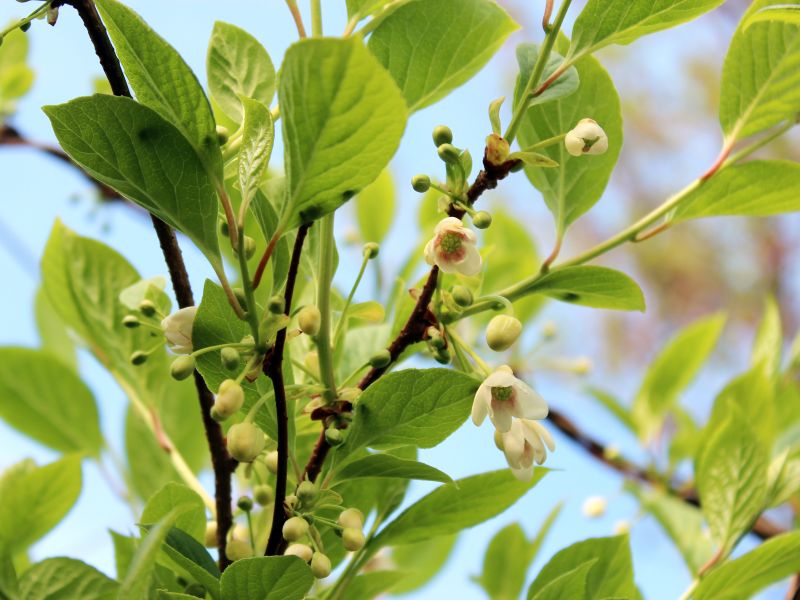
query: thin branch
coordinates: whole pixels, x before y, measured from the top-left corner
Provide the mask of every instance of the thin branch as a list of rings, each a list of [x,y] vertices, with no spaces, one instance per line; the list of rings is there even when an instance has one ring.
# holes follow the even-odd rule
[[[194,376],[205,431],[210,451],[215,480],[215,498],[217,517],[217,542],[220,569],[224,570],[230,562],[226,555],[227,533],[232,524],[231,491],[231,474],[237,464],[228,454],[220,425],[211,418],[210,413],[214,401],[213,396],[199,372],[195,371]],[[119,96],[132,97],[113,46],[96,8],[91,0],[64,0],[53,5],[69,4],[75,8],[83,22],[114,94]],[[152,221],[170,274],[178,305],[182,308],[194,305],[194,299],[187,272],[174,231],[167,224],[151,214]]]
[[[274,347],[264,360],[263,371],[272,381],[276,405],[276,415],[278,430],[278,462],[272,523],[265,553],[267,556],[277,554],[282,543],[282,528],[286,518],[284,506],[286,491],[288,468],[288,414],[282,366],[286,335],[286,328],[282,328],[277,334]],[[310,224],[304,224],[298,229],[290,262],[284,294],[285,314],[290,315],[293,294],[298,272],[303,246]]]

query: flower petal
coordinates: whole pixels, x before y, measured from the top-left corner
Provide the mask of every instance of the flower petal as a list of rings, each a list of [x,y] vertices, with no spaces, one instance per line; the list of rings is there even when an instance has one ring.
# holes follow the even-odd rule
[[[480,272],[482,265],[482,259],[477,249],[472,245],[464,245],[465,255],[461,262],[457,263],[457,270],[462,274],[466,276],[472,276],[477,274]]]
[[[489,410],[489,404],[491,400],[491,393],[489,388],[483,383],[478,389],[475,395],[472,406],[472,420],[475,425],[479,426],[484,422]]]
[[[534,390],[530,386],[519,380],[515,386],[516,398],[516,403],[518,407],[518,417],[526,419],[543,419],[548,415],[549,409],[547,402]]]

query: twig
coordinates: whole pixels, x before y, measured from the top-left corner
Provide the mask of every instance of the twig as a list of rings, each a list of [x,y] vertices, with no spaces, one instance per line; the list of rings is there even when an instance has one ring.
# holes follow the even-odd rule
[[[215,480],[215,498],[217,517],[217,543],[220,569],[224,570],[230,562],[226,555],[227,533],[232,524],[231,491],[230,477],[237,464],[228,454],[220,425],[211,418],[210,413],[214,401],[213,396],[199,372],[195,371],[194,376],[205,431],[210,451]],[[83,22],[114,94],[131,98],[131,94],[113,46],[94,4],[91,0],[63,0],[53,5],[70,5],[75,8]],[[170,274],[178,305],[182,308],[194,305],[194,299],[187,272],[174,231],[156,216],[150,215]]]
[[[288,419],[287,404],[282,369],[283,357],[286,338],[286,328],[282,328],[277,334],[274,347],[264,360],[263,371],[272,381],[275,396],[278,433],[278,461],[272,522],[265,555],[276,555],[282,543],[282,529],[285,518],[284,499],[285,501],[288,466]],[[289,315],[304,242],[310,224],[304,224],[298,230],[294,245],[289,267],[284,295],[285,314]]]

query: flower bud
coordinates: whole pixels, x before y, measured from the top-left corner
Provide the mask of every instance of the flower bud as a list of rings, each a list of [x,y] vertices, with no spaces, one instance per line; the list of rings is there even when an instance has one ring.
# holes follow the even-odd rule
[[[491,226],[492,221],[492,217],[488,212],[484,211],[479,211],[472,217],[472,221],[474,226],[479,229],[486,229]]]
[[[413,189],[417,192],[422,193],[427,192],[430,188],[430,180],[429,176],[422,174],[413,176],[411,181]]]
[[[218,394],[214,404],[217,414],[225,418],[232,416],[242,408],[244,401],[244,391],[240,384],[232,379],[226,379],[220,384]]]
[[[290,542],[296,542],[304,537],[308,533],[309,527],[309,523],[304,519],[300,517],[291,517],[283,524],[282,533],[284,539]]]
[[[452,143],[453,137],[452,131],[448,126],[440,125],[434,128],[432,136],[434,144],[438,147],[443,144],[447,144]]]
[[[373,259],[377,257],[379,253],[380,248],[378,244],[374,242],[369,242],[364,244],[362,252],[363,256],[368,259]]]
[[[140,321],[136,316],[132,315],[127,315],[122,319],[122,323],[124,327],[133,329],[140,326]]]
[[[387,348],[378,352],[372,356],[369,360],[369,364],[374,368],[383,368],[387,366],[391,363],[392,359],[391,354]]]
[[[565,146],[569,154],[573,156],[580,156],[584,154],[600,155],[606,152],[608,148],[608,139],[606,134],[602,128],[592,119],[584,118],[572,130],[567,133],[564,140]]]
[[[522,329],[522,325],[520,321],[514,317],[506,315],[496,315],[490,322],[487,328],[486,335],[487,344],[494,351],[502,351],[506,350],[512,346],[520,336]]]
[[[297,556],[305,562],[311,561],[313,556],[313,551],[310,546],[300,543],[293,543],[288,546],[284,552],[284,555],[289,556]]]
[[[228,142],[229,136],[229,131],[227,127],[220,125],[216,125],[216,131],[219,145],[221,146]]]
[[[337,520],[338,524],[342,526],[343,528],[362,529],[364,525],[364,515],[358,508],[347,508],[341,512]]]
[[[131,354],[130,359],[131,364],[138,366],[144,364],[147,360],[148,354],[142,351],[136,351]]]
[[[285,300],[282,296],[274,295],[269,299],[268,304],[268,311],[273,314],[285,314]]]
[[[250,512],[253,508],[254,504],[252,499],[247,496],[241,496],[237,501],[237,507],[241,510],[245,512]]]
[[[266,443],[263,432],[257,427],[251,423],[247,422],[243,422],[232,426],[228,432],[227,441],[227,447],[229,452],[233,458],[240,462],[248,463],[254,461],[263,450]]]
[[[349,528],[345,528],[342,533],[342,540],[344,548],[349,551],[358,551],[365,545],[366,541],[364,534],[361,529]]]
[[[265,461],[267,469],[273,474],[277,474],[279,458],[279,455],[277,451],[272,451],[267,453]]]
[[[330,446],[335,447],[339,445],[343,442],[343,436],[342,432],[338,429],[334,427],[329,427],[325,429],[325,437],[326,441]]]
[[[449,164],[455,164],[459,159],[459,152],[456,147],[449,143],[445,143],[438,147],[438,154],[441,160]]]
[[[316,305],[305,305],[299,312],[297,316],[299,329],[311,337],[315,336],[320,332],[321,318],[321,314]]]
[[[182,355],[175,359],[170,366],[170,372],[172,377],[177,380],[183,380],[191,376],[195,369],[195,359],[190,355]]]
[[[304,506],[312,506],[318,495],[317,487],[311,481],[304,481],[299,484],[297,491],[297,495]]]
[[[451,293],[456,304],[462,307],[468,307],[472,305],[474,299],[472,291],[467,287],[458,285],[453,287]]]
[[[607,500],[600,496],[593,496],[586,498],[582,506],[583,515],[589,518],[598,518],[604,516],[607,506]]]
[[[298,497],[293,494],[286,496],[284,500],[284,505],[289,511],[293,510],[298,505],[299,501]]]
[[[266,506],[272,503],[274,499],[274,490],[271,485],[264,484],[253,487],[253,497],[256,503],[257,503],[261,506]]]
[[[358,399],[362,393],[362,389],[355,387],[346,387],[340,389],[337,394],[338,399],[344,401],[352,403]]]
[[[507,140],[498,135],[493,133],[486,138],[486,143],[485,158],[487,162],[498,167],[507,161],[510,153],[510,146]]]
[[[161,322],[161,327],[163,331],[170,349],[175,353],[180,354],[189,354],[193,351],[192,342],[192,333],[194,320],[196,313],[196,306],[191,306],[179,310],[165,317]]]
[[[249,259],[253,257],[257,249],[255,240],[252,237],[245,235],[243,245],[245,258],[249,260]]]
[[[204,545],[209,548],[217,547],[217,522],[214,520],[207,522],[204,537]]]
[[[428,342],[433,349],[440,351],[446,349],[447,343],[438,328],[431,326],[426,331],[428,338]]]
[[[311,571],[315,578],[319,579],[323,579],[329,576],[332,570],[331,560],[326,555],[319,552],[314,552],[311,560],[310,567]]]
[[[234,370],[239,366],[240,360],[240,354],[235,348],[227,347],[220,350],[220,356],[223,367],[228,370]]]
[[[143,299],[138,306],[139,311],[144,315],[150,317],[154,316],[157,312],[157,308],[152,301],[147,299]]]
[[[232,539],[227,542],[225,554],[230,561],[236,561],[241,559],[253,557],[253,550],[250,543],[236,539]]]

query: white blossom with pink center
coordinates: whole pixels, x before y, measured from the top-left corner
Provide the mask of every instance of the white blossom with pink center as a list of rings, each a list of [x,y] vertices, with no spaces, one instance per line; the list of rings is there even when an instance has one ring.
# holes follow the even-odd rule
[[[475,425],[481,425],[488,415],[497,430],[502,433],[510,431],[514,417],[528,419],[542,419],[546,417],[549,409],[547,403],[535,390],[519,379],[515,377],[510,367],[504,365],[499,367],[485,379],[475,394],[472,409],[472,419]]]
[[[445,273],[458,273],[468,276],[476,275],[481,270],[482,260],[475,244],[477,240],[474,232],[464,226],[459,218],[447,217],[438,223],[434,231],[434,236],[427,244],[424,250],[425,261],[430,265],[436,265]]]

